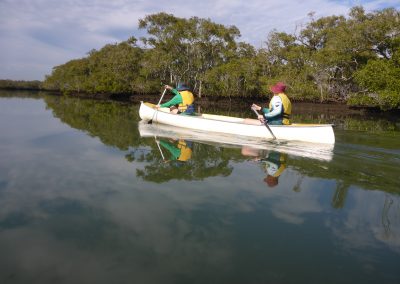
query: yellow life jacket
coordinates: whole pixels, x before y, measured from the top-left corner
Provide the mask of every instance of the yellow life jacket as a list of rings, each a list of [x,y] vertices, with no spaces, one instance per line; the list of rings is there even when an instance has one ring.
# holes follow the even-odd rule
[[[183,140],[179,140],[177,147],[178,148],[180,149],[181,153],[179,157],[178,156],[178,160],[182,161],[186,161],[190,159],[191,159],[192,154],[192,150],[191,148],[187,146],[186,142]]]
[[[182,98],[182,102],[178,107],[179,111],[182,112],[186,111],[187,107],[192,104],[193,104],[194,100],[194,96],[193,96],[192,92],[185,90],[186,91],[182,91],[178,92],[180,93]]]
[[[292,109],[292,106],[290,101],[286,94],[282,93],[278,93],[280,94],[276,94],[281,98],[282,102],[283,110],[282,116],[283,118],[282,123],[285,125],[289,125],[290,123],[290,117]],[[269,107],[271,110],[272,106],[271,102],[270,101]]]
[[[279,159],[281,164],[279,169],[278,170],[275,174],[275,176],[280,176],[282,173],[286,168],[286,166],[287,154],[283,153],[280,153],[280,155]]]

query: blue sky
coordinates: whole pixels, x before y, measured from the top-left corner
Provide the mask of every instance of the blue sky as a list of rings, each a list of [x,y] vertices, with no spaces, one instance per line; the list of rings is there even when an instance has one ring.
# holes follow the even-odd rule
[[[197,16],[203,18],[209,18],[214,22],[226,25],[235,25],[241,32],[242,36],[240,40],[250,43],[257,48],[261,47],[266,38],[268,33],[274,29],[291,33],[299,26],[307,22],[309,12],[315,12],[315,18],[331,15],[346,15],[351,7],[361,4],[368,12],[387,7],[400,8],[400,0],[339,1],[317,0],[221,0],[172,0],[168,1],[154,0],[22,0],[0,0],[0,79],[29,80],[43,80],[45,75],[51,73],[52,67],[62,64],[69,60],[86,56],[87,52],[94,48],[98,49],[108,43],[115,43],[125,40],[131,36],[139,37],[143,35],[143,31],[137,30],[138,20],[150,14],[165,12],[181,17]]]

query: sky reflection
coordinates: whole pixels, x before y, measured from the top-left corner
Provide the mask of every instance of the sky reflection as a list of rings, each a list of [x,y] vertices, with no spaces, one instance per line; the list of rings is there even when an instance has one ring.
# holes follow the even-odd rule
[[[368,283],[384,278],[389,283],[400,278],[398,271],[393,266],[400,258],[400,196],[382,191],[373,191],[354,186],[349,187],[342,207],[332,207],[332,200],[340,184],[340,180],[305,175],[293,162],[304,159],[304,165],[313,166],[313,161],[288,155],[286,168],[279,177],[279,183],[271,188],[263,181],[267,174],[263,164],[248,157],[228,161],[232,171],[228,176],[216,175],[195,180],[171,179],[161,183],[148,181],[136,175],[137,169],[143,170],[154,161],[126,160],[128,152],[102,143],[100,138],[70,127],[53,116],[42,100],[0,100],[0,226],[0,281],[4,283],[97,283],[126,282],[155,283],[202,282],[242,282],[249,278],[255,281],[290,282],[295,280],[306,283],[310,278],[310,267],[319,267],[312,278],[319,282],[329,277],[336,282],[347,282],[351,279]],[[153,143],[141,146],[157,153],[157,146]],[[199,149],[201,145],[194,143],[194,150]],[[240,155],[240,149],[233,153]]]

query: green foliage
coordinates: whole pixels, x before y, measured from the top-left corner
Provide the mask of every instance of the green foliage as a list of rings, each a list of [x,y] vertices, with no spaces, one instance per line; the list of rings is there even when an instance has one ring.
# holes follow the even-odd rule
[[[363,106],[378,107],[378,104],[376,98],[379,95],[375,94],[370,94],[354,93],[353,95],[352,93],[347,101],[347,104],[351,106]]]
[[[46,77],[44,83],[45,89],[51,89],[60,90],[65,93],[73,92],[102,93],[126,93],[134,91],[141,91],[135,89],[134,82],[140,74],[139,71],[143,50],[136,46],[136,41],[133,37],[128,40],[119,44],[107,45],[98,51],[94,50],[90,51],[88,57],[80,59],[72,60],[62,65],[54,67],[51,75]]]
[[[0,89],[5,89],[24,90],[38,90],[42,89],[42,82],[37,80],[31,81],[22,81],[24,80],[19,81],[11,80],[0,80]]]
[[[296,33],[291,34],[274,30],[269,34],[264,48],[256,49],[249,44],[237,41],[241,32],[234,26],[225,26],[199,17],[179,18],[167,13],[159,13],[147,16],[139,20],[139,28],[147,31],[147,36],[140,39],[144,46],[139,47],[134,36],[121,44],[107,45],[98,51],[92,50],[85,58],[73,60],[54,68],[52,74],[46,77],[44,88],[69,92],[110,93],[140,93],[144,94],[157,92],[162,84],[175,84],[180,81],[187,82],[198,96],[215,96],[238,97],[269,93],[269,85],[278,81],[284,81],[288,86],[288,95],[295,100],[328,101],[348,101],[352,105],[378,106],[384,109],[398,108],[399,79],[400,16],[398,11],[392,8],[366,13],[362,7],[353,7],[347,17],[334,15],[315,19],[313,13],[309,14],[309,22],[301,26]]]
[[[400,108],[400,65],[398,59],[400,56],[400,50],[397,50],[391,59],[387,60],[383,58],[369,61],[366,66],[355,73],[355,79],[364,90],[364,92],[355,94],[352,95],[348,102],[351,105],[365,106],[366,105],[379,107],[384,110]]]
[[[354,81],[354,76],[358,70],[362,69],[371,61],[381,59],[386,62],[393,56],[398,48],[400,29],[399,12],[394,9],[387,9],[367,14],[362,7],[355,7],[350,11],[348,19],[342,16],[332,16],[314,19],[313,14],[310,15],[310,22],[297,35],[275,32],[271,33],[268,39],[264,58],[273,64],[269,75],[278,78],[282,78],[297,91],[295,95],[300,99],[317,99],[321,101],[332,100],[346,100],[350,92],[360,88],[359,81]],[[373,81],[375,75],[369,73],[369,78]]]
[[[257,72],[253,60],[244,58],[242,59],[236,59],[232,60],[227,63],[218,66],[208,71],[204,77],[207,85],[207,89],[209,93],[221,96],[226,96],[230,97],[239,96],[243,97],[247,96],[256,95],[258,88],[256,72]]]
[[[193,17],[189,19],[178,18],[165,13],[159,13],[145,17],[139,23],[139,27],[146,30],[149,35],[149,38],[142,38],[143,42],[150,47],[149,55],[145,57],[144,63],[150,70],[150,74],[155,77],[158,76],[163,82],[176,83],[180,81],[184,81],[192,85],[194,91],[201,96],[205,73],[213,68],[225,63],[232,58],[239,57],[241,53],[251,52],[252,47],[242,45],[238,47],[235,38],[240,36],[239,30],[235,26],[227,27],[212,22],[208,19],[201,19],[197,17]]]

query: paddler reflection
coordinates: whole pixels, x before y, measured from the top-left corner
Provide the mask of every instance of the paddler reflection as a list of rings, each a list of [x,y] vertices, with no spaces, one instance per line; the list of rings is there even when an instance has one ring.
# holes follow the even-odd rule
[[[273,187],[277,185],[279,177],[282,173],[285,170],[286,166],[287,155],[285,154],[273,151],[270,151],[265,159],[261,159],[261,162],[264,162],[267,175],[264,179],[264,183],[265,182],[269,185],[267,186]]]
[[[278,152],[272,150],[268,151],[256,149],[249,147],[244,146],[242,149],[242,155],[254,157],[254,160],[262,163],[266,172],[267,176],[263,179],[266,184],[270,187],[276,186],[279,182],[279,178],[283,172],[286,168],[287,154]]]
[[[165,161],[178,161],[178,165],[181,162],[186,162],[191,159],[192,155],[192,150],[193,146],[191,141],[187,141],[182,139],[175,140],[171,139],[166,140],[162,139],[161,140],[157,140],[158,143],[163,149],[168,151],[170,159],[169,160],[162,154]],[[161,149],[160,147],[160,151],[162,151]]]

